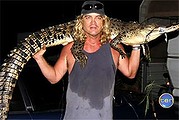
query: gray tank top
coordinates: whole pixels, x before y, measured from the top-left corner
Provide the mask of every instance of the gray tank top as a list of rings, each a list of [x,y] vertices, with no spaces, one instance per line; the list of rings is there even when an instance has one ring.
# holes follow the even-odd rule
[[[88,53],[84,51],[84,53],[88,56],[88,60],[86,65],[85,68],[81,68],[78,62],[75,62],[74,66],[70,74],[69,75],[68,87],[66,97],[67,102],[65,114],[64,119],[69,120],[69,119],[78,120],[90,119],[91,120],[105,120],[112,119],[112,103],[114,90],[114,86],[116,69],[112,56],[109,44],[104,44],[100,49],[93,53]]]

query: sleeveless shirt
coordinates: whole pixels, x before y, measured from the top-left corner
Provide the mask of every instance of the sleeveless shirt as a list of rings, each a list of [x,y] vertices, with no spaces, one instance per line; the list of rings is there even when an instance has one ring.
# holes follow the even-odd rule
[[[112,109],[113,105],[112,103],[114,91],[114,85],[115,79],[116,69],[112,56],[109,44],[103,44],[96,52],[92,53],[87,53],[87,52],[83,50],[83,51],[87,56],[88,58],[86,66],[83,68],[81,68],[78,62],[75,62],[74,66],[68,78],[68,86],[66,96],[66,107],[64,119],[69,120],[82,120],[86,119],[95,120],[112,120]]]

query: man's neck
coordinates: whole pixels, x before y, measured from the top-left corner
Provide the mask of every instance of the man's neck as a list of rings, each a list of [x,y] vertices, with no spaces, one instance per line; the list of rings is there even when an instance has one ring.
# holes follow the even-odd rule
[[[99,35],[94,36],[90,35],[87,35],[86,42],[88,42],[90,44],[99,44],[100,42],[101,36]]]
[[[101,37],[92,37],[94,38],[90,37],[87,37],[84,47],[84,50],[90,53],[92,53],[96,51],[101,47],[100,38]]]

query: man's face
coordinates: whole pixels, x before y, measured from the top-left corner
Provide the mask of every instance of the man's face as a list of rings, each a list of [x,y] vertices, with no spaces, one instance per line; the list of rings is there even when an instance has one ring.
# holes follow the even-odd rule
[[[103,19],[101,15],[96,13],[89,13],[91,14],[87,14],[83,16],[83,30],[86,32],[87,36],[92,36],[94,37],[100,34],[103,27]]]

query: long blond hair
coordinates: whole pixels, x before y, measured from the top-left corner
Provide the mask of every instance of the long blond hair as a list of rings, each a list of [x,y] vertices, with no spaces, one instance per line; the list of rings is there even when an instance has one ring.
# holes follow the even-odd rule
[[[75,40],[78,40],[84,42],[86,38],[85,32],[84,31],[82,27],[82,23],[83,15],[79,15],[78,17],[77,15],[76,25],[75,23],[74,30],[74,36]],[[100,39],[101,44],[103,44],[107,43],[110,39],[111,33],[109,27],[110,27],[110,23],[109,16],[108,18],[105,14],[103,17],[102,15],[103,23],[103,27],[102,31],[101,40]]]

